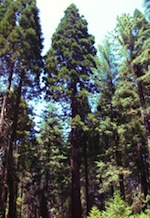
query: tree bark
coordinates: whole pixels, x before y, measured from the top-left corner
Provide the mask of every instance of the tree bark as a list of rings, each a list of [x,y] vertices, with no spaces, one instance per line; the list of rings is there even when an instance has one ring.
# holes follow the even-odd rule
[[[16,134],[18,119],[19,111],[19,107],[21,96],[22,84],[22,80],[23,72],[22,75],[20,79],[17,96],[16,103],[15,111],[14,114],[14,118],[12,127],[12,131],[9,148],[9,153],[8,158],[9,156],[8,163],[8,179],[9,197],[9,205],[8,218],[15,218],[16,216],[16,204],[17,186],[16,177],[15,173],[16,175],[15,169],[16,171],[14,164],[15,164],[13,156],[13,152],[15,148],[15,144]]]
[[[4,120],[6,112],[7,103],[10,91],[12,81],[13,71],[13,67],[11,67],[10,72],[8,79],[6,91],[5,91],[2,103],[0,117],[0,146],[2,146],[3,131],[4,127]]]
[[[141,106],[142,110],[143,122],[145,128],[146,138],[148,149],[148,160],[150,166],[150,124],[147,114],[145,110],[145,102],[143,90],[142,85],[142,81],[139,81],[138,84],[138,90],[140,101]]]
[[[1,148],[4,152],[4,156],[2,164],[2,180],[0,192],[0,214],[3,216],[1,217],[5,217],[6,208],[7,194],[7,178],[8,174],[7,170],[8,152],[8,150],[5,145],[4,139],[4,135],[5,119],[7,107],[7,104],[9,96],[12,81],[13,71],[13,65],[10,70],[9,76],[8,78],[7,87],[3,97],[1,109],[0,118],[0,150]]]
[[[73,129],[72,130],[72,158],[71,162],[72,178],[72,218],[80,218],[81,216],[81,208],[80,191],[80,184],[79,167],[79,150],[77,140],[77,129],[75,128]]]
[[[138,148],[138,163],[137,163],[139,170],[139,178],[140,176],[139,180],[140,178],[142,192],[144,193],[144,197],[146,200],[146,197],[148,193],[148,186],[146,173],[145,171],[146,167],[146,163],[144,163],[143,156],[142,148],[143,148],[142,142],[139,141],[137,146]]]
[[[80,178],[79,171],[80,167],[79,160],[79,146],[78,141],[79,143],[78,136],[78,131],[76,126],[72,126],[71,135],[72,156],[71,163],[72,182],[72,194],[71,198],[72,202],[71,206],[72,208],[71,218],[80,218],[81,216],[81,209],[80,190]],[[77,113],[77,104],[76,95],[77,91],[76,86],[76,82],[73,82],[72,87],[72,100],[71,104],[72,114],[72,120],[76,117]]]
[[[89,199],[89,184],[88,171],[88,167],[87,152],[87,148],[86,137],[83,138],[84,153],[84,162],[85,176],[85,188],[86,202],[86,214],[87,216],[90,210]]]
[[[42,193],[40,205],[41,215],[42,218],[49,218],[49,212],[48,211],[46,197],[45,199],[44,193]]]
[[[7,197],[7,190],[8,192],[7,187],[7,172],[8,174],[7,169],[7,165],[6,161],[7,163],[7,157],[5,153],[5,163],[3,163],[3,169],[1,179],[2,177],[1,187],[1,191],[0,189],[1,193],[0,208],[0,216],[1,214],[2,218],[5,218],[6,209]]]
[[[112,183],[110,186],[110,189],[111,197],[114,197],[114,187]]]

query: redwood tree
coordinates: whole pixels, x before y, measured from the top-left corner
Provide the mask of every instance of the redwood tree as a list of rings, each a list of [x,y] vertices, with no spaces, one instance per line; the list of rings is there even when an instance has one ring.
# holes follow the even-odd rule
[[[71,161],[72,183],[72,193],[71,198],[72,218],[76,217],[81,217],[81,211],[80,188],[80,177],[79,173],[80,169],[79,152],[79,128],[77,127],[81,120],[78,104],[78,100],[88,91],[93,91],[93,85],[91,77],[93,73],[91,68],[96,67],[94,56],[96,55],[96,50],[94,47],[94,40],[93,36],[88,33],[87,23],[85,19],[80,15],[78,10],[74,4],[71,4],[65,12],[65,16],[61,21],[52,38],[52,45],[46,56],[46,69],[45,80],[47,92],[47,95],[51,97],[53,100],[62,104],[64,108],[68,107],[67,115],[70,111],[70,116],[72,121],[71,128],[70,136],[71,144]]]

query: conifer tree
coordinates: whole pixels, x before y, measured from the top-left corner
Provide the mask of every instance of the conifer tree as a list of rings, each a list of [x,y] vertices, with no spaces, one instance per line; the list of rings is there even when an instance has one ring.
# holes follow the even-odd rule
[[[1,16],[0,27],[1,36],[0,45],[2,48],[0,54],[0,58],[2,61],[1,69],[1,73],[3,77],[7,82],[7,86],[5,89],[3,100],[1,108],[0,125],[0,137],[1,145],[6,151],[6,146],[4,146],[4,132],[5,122],[7,115],[7,109],[8,101],[10,90],[15,84],[18,90],[15,104],[16,106],[12,125],[11,130],[10,142],[6,153],[9,157],[8,170],[7,176],[10,178],[6,181],[9,181],[8,188],[9,186],[9,204],[10,204],[8,217],[14,217],[15,215],[15,201],[13,191],[13,179],[12,177],[14,174],[11,169],[13,164],[13,151],[15,144],[16,138],[16,134],[18,122],[19,108],[21,97],[23,94],[27,98],[32,98],[35,93],[37,94],[40,89],[40,85],[39,85],[41,70],[43,63],[41,55],[42,45],[42,40],[41,31],[38,14],[38,10],[36,6],[36,1],[34,0],[26,1],[28,0],[16,1],[11,1],[7,0],[2,2],[2,8],[5,13]],[[2,202],[6,202],[3,199]]]
[[[13,191],[14,197],[14,206],[16,207],[17,198],[19,195],[20,188],[18,191],[19,185],[19,181],[22,174],[25,171],[26,167],[26,163],[30,160],[27,160],[27,153],[28,147],[30,143],[29,142],[31,139],[34,132],[33,129],[34,124],[32,118],[31,119],[32,114],[32,110],[29,107],[25,100],[22,98],[20,103],[18,119],[18,123],[16,133],[16,138],[17,146],[18,147],[13,150],[14,157],[13,155],[13,164],[12,169],[14,177],[13,178],[13,185],[14,187],[12,191]],[[2,157],[3,162],[1,178],[0,185],[2,189],[1,188],[1,192],[3,203],[3,209],[0,213],[2,217],[5,217],[6,212],[9,209],[8,204],[6,204],[8,197],[9,192],[7,187],[8,185],[8,181],[9,171],[8,173],[9,158],[8,154]],[[10,124],[7,128],[7,137],[5,140],[5,144],[6,142],[9,146],[9,140],[11,136],[11,123],[13,123],[14,116],[15,110],[14,111],[16,99],[16,90],[10,92],[10,94],[8,106],[8,116],[7,118]]]
[[[2,8],[4,13],[0,22],[1,41],[0,42],[1,50],[0,54],[1,64],[1,72],[3,80],[7,81],[7,87],[4,87],[6,91],[5,91],[2,105],[1,109],[0,124],[0,135],[2,136],[6,108],[8,95],[13,81],[14,84],[19,84],[19,80],[20,81],[24,80],[23,84],[24,88],[23,89],[24,93],[28,93],[30,92],[29,96],[31,97],[31,83],[34,90],[32,87],[32,92],[39,89],[39,82],[40,70],[39,65],[41,68],[43,64],[41,56],[42,44],[42,40],[41,31],[38,14],[38,10],[36,7],[36,0],[25,1],[27,0],[19,1],[11,1],[7,0],[2,2]],[[28,16],[31,19],[27,19]]]
[[[38,138],[38,144],[39,162],[41,169],[39,173],[40,178],[40,209],[42,217],[46,217],[53,216],[54,212],[58,216],[62,215],[67,216],[67,210],[69,213],[69,201],[70,197],[68,194],[69,183],[70,179],[69,166],[68,149],[67,142],[63,134],[62,123],[60,118],[57,114],[57,109],[50,108],[49,112],[44,111],[44,121],[41,127],[41,132]],[[48,214],[44,216],[44,211]],[[44,208],[44,201],[46,206]]]
[[[137,163],[134,163],[137,168],[141,173],[137,175],[142,177],[138,180],[141,181],[142,191],[146,197],[148,190],[147,183],[148,179],[146,159],[147,159],[147,153],[150,158],[149,144],[150,128],[148,107],[149,109],[149,91],[148,93],[149,85],[149,57],[147,54],[149,50],[149,24],[144,17],[140,11],[135,10],[134,17],[130,17],[129,15],[124,15],[118,19],[117,25],[117,29],[119,46],[119,50],[121,50],[123,59],[122,60],[122,65],[120,69],[120,80],[119,85],[114,97],[114,105],[118,107],[119,106],[123,116],[124,116],[125,120],[121,120],[122,124],[120,130],[126,144],[130,145],[130,152],[128,149],[128,155],[131,151],[131,153],[136,152],[137,159]],[[145,146],[147,144],[147,151],[146,153]],[[132,136],[132,141],[129,135],[130,133]],[[132,161],[130,162],[135,161],[134,156]],[[145,128],[145,133],[143,132]]]
[[[117,126],[119,125],[119,121],[122,117],[121,118],[121,113],[113,104],[113,100],[114,94],[117,88],[118,82],[118,65],[114,50],[115,46],[111,41],[110,37],[107,37],[103,43],[103,44],[99,46],[99,64],[100,66],[98,74],[98,84],[100,91],[100,95],[97,109],[98,109],[96,117],[99,121],[98,127],[100,144],[101,148],[100,149],[100,158],[106,168],[107,163],[109,162],[110,171],[111,167],[115,169],[117,165],[118,173],[114,171],[114,177],[116,178],[116,182],[113,182],[114,179],[112,174],[112,183],[110,179],[109,187],[113,196],[114,183],[119,183],[120,193],[125,200],[125,193],[123,173],[119,173],[119,168],[123,167],[122,164],[123,149],[120,143],[120,137],[119,132]],[[103,171],[100,179],[102,186],[102,190],[108,189],[108,186],[106,189],[106,181],[102,181],[105,176]],[[107,168],[107,173],[109,170]]]
[[[141,107],[141,111],[143,118],[143,124],[145,128],[146,135],[149,154],[150,157],[149,144],[150,144],[149,140],[150,130],[149,117],[149,113],[147,113],[147,111],[149,103],[149,96],[148,92],[149,86],[149,54],[148,56],[149,48],[149,30],[150,32],[149,24],[146,20],[144,16],[140,11],[136,10],[133,18],[129,18],[128,16],[124,16],[118,20],[118,33],[120,34],[119,39],[121,46],[123,46],[124,50],[126,53],[126,60],[129,66],[130,66],[130,70],[132,78],[136,84],[138,89],[138,93],[140,101]],[[124,27],[128,28],[128,32],[125,33],[125,29]]]
[[[12,58],[13,60],[13,54],[15,57],[15,52],[12,45],[13,44],[15,48],[16,43],[13,35],[13,40],[12,37],[14,30],[15,32],[16,21],[15,17],[16,7],[16,2],[7,0],[5,1],[1,1],[1,13],[4,13],[1,15],[0,26],[0,30],[1,36],[0,45],[1,49],[0,53],[1,67],[1,71],[0,71],[2,78],[6,80],[7,82],[7,85],[6,90],[4,93],[4,95],[3,100],[1,105],[0,124],[0,142],[2,147],[2,142],[4,127],[5,121],[4,121],[6,114],[6,106],[9,93],[12,81],[14,60],[11,62]],[[7,81],[6,78],[5,77],[7,77]],[[14,44],[13,42],[14,39]]]
[[[78,98],[83,92],[83,96],[86,91],[93,91],[93,86],[91,78],[92,72],[92,67],[96,67],[96,64],[94,58],[96,51],[94,47],[94,38],[88,33],[87,24],[86,20],[81,16],[79,14],[78,10],[74,4],[71,4],[65,12],[65,14],[52,38],[52,46],[46,56],[46,79],[47,93],[51,98],[57,102],[63,103],[64,106],[68,105],[72,121],[71,130],[71,145],[72,155],[71,160],[72,182],[72,195],[71,197],[72,201],[71,205],[72,209],[72,217],[81,217],[80,185],[80,179],[79,172],[80,168],[79,163],[79,134],[77,126],[80,121],[80,115],[78,107]]]

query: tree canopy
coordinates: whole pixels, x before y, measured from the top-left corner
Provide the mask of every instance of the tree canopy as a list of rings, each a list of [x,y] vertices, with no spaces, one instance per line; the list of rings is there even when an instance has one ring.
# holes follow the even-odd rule
[[[43,39],[39,13],[35,0],[0,0],[0,7],[0,149],[0,218],[55,218],[116,217],[149,217],[150,195],[150,68],[150,43],[149,0],[144,0],[145,14],[136,9],[132,15],[124,14],[117,17],[116,26],[113,31],[108,33],[104,40],[96,47],[94,36],[88,31],[88,23],[75,4],[68,5],[61,20],[52,37],[51,43],[46,55],[42,55]],[[39,106],[45,105],[43,111],[39,113]]]

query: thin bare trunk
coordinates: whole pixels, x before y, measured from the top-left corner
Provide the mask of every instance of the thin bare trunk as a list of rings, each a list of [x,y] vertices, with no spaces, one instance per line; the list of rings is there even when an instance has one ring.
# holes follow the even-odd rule
[[[84,161],[85,175],[85,188],[86,202],[86,215],[88,215],[90,209],[89,206],[89,184],[88,171],[88,167],[87,152],[87,146],[86,139],[85,136],[83,140],[84,146]]]
[[[7,158],[5,154],[6,161],[5,159],[5,162],[3,164],[3,169],[2,173],[3,177],[2,175],[1,191],[1,200],[0,211],[0,216],[1,214],[2,218],[5,218],[6,209],[7,197],[7,163],[6,165]]]

